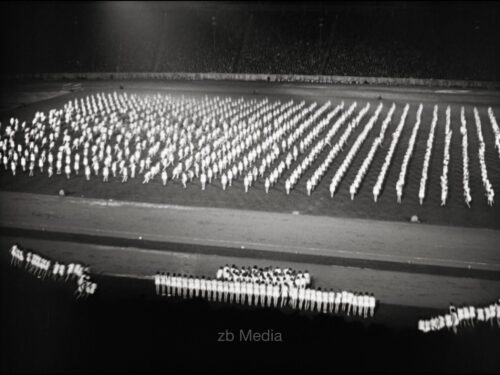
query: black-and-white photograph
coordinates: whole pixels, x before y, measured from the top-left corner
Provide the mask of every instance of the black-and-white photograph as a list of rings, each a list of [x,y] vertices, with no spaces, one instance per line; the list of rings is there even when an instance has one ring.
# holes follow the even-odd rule
[[[42,2],[13,1],[0,3],[1,50],[0,97],[0,373],[125,373],[138,372],[173,373],[346,373],[500,373],[500,196],[500,113],[500,3],[478,1],[422,2],[402,1],[243,1],[124,1]]]

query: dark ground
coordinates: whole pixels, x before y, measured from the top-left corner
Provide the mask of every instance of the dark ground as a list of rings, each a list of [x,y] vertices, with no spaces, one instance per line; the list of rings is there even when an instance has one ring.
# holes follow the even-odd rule
[[[247,309],[208,304],[202,301],[174,301],[160,300],[155,297],[150,283],[128,279],[92,276],[99,284],[97,295],[85,301],[74,301],[72,286],[51,281],[42,281],[21,270],[9,267],[1,261],[1,368],[1,372],[109,372],[156,371],[308,372],[319,371],[378,372],[382,371],[427,372],[431,371],[462,372],[499,372],[500,358],[497,351],[500,340],[500,330],[497,326],[463,330],[457,335],[445,332],[425,336],[413,330],[402,329],[392,330],[380,325],[346,321],[339,317],[307,316],[296,313]],[[229,331],[238,336],[239,329],[263,332],[269,330],[281,333],[282,342],[242,342],[237,339],[231,343],[218,343],[219,332]]]

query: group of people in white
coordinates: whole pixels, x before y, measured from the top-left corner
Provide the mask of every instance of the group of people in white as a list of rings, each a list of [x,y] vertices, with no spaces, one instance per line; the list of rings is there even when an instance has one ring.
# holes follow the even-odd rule
[[[357,128],[358,125],[368,112],[370,107],[368,102],[358,113],[356,117],[348,123],[347,127],[342,134],[334,147],[334,153],[335,157],[341,150],[342,152],[344,147],[353,131]],[[329,187],[330,195],[333,198],[338,184],[339,182],[335,176],[331,180]]]
[[[465,116],[464,107],[461,107],[461,111],[460,115],[461,123],[460,131],[462,135],[462,150],[463,172],[463,191],[465,203],[469,208],[472,201],[470,185],[469,159],[468,152],[468,138],[467,125]]]
[[[478,153],[480,165],[481,175],[484,189],[486,194],[488,205],[493,206],[494,200],[494,191],[491,183],[489,179],[485,159],[485,148],[486,148],[483,136],[480,117],[477,108],[474,108],[474,113],[476,126],[479,145],[479,149]]]
[[[329,153],[310,178],[306,181],[306,187],[309,197],[321,181],[335,158],[342,149],[343,145],[338,142],[332,146],[331,143],[332,139],[337,133],[346,121],[352,114],[357,105],[357,102],[353,102],[345,112],[342,112],[323,138],[315,145],[309,154],[309,161],[312,159],[316,161],[319,155],[327,146],[331,146]],[[299,170],[295,172],[298,176],[298,172],[302,173],[303,169],[301,164]],[[297,182],[297,178],[294,181],[294,187]],[[342,101],[342,109],[344,108],[344,104]]]
[[[488,110],[488,114],[494,135],[495,139],[495,147],[497,150],[497,152],[500,159],[500,129],[496,120],[496,118],[493,111],[491,107],[489,107]]]
[[[347,291],[335,292],[331,290],[313,289],[303,285],[297,286],[292,282],[290,285],[287,281],[266,282],[264,278],[234,278],[227,274],[230,280],[190,276],[157,272],[154,278],[156,296],[177,297],[186,299],[201,298],[213,302],[219,302],[246,305],[256,307],[281,308],[289,308],[299,310],[329,314],[343,314],[365,318],[374,317],[376,302],[374,295],[364,293],[352,293]]]
[[[438,105],[434,105],[433,116],[430,130],[426,145],[426,151],[423,164],[419,190],[419,200],[421,206],[425,198],[426,190],[426,186],[428,177],[428,173],[432,151],[434,141],[435,133],[438,117]]]
[[[448,193],[448,180],[450,156],[450,149],[452,133],[450,126],[451,122],[450,113],[450,108],[448,105],[446,112],[445,135],[445,142],[443,154],[443,166],[442,173],[440,178],[441,190],[441,206],[445,206],[447,201]]]
[[[225,97],[190,98],[167,95],[140,95],[114,92],[93,94],[67,102],[62,109],[52,109],[46,114],[38,111],[29,125],[13,117],[4,129],[0,123],[0,163],[15,176],[19,167],[32,177],[37,170],[50,176],[63,174],[69,179],[82,173],[88,181],[94,176],[107,183],[111,178],[120,178],[123,184],[130,179],[142,178],[142,184],[152,183],[158,176],[165,187],[171,181],[180,181],[183,187],[198,180],[202,190],[218,181],[224,191],[238,179],[247,193],[259,179],[267,194],[282,180],[287,194],[291,193],[304,176],[307,194],[311,195],[370,109],[369,102],[356,113],[357,103],[353,102],[346,110],[343,102],[335,106],[329,101],[320,106],[315,101],[308,106],[304,101],[297,103],[292,100],[287,102]],[[331,179],[329,190],[332,198],[377,121],[383,107],[380,102],[364,126]],[[385,132],[391,121],[395,108],[393,104],[383,123],[381,128],[349,189],[351,200],[356,195],[377,151],[382,145]],[[409,104],[406,104],[372,191],[375,203],[380,195],[409,111]],[[396,187],[397,201],[401,202],[408,166],[415,147],[423,107],[420,103],[415,124],[402,163]],[[424,199],[437,119],[438,106],[434,106],[434,112],[424,160],[418,197],[422,205]],[[470,206],[468,139],[463,106],[461,111],[463,162],[463,187],[466,204]],[[487,175],[484,146],[478,112],[474,109],[480,146],[481,173],[489,205],[493,204],[494,192]],[[445,159],[441,178],[442,204],[446,204],[448,184],[449,145],[451,141],[449,106],[446,113],[446,132]],[[495,147],[500,150],[500,133],[493,111],[489,108],[488,113],[495,136]],[[333,145],[332,139],[343,128],[343,132]],[[312,174],[307,171],[319,162]],[[320,157],[327,148],[330,148],[324,157]]]
[[[23,251],[16,243],[10,248],[11,258],[11,264],[21,268],[24,264],[24,269],[34,275],[38,278],[43,280],[47,278],[57,281],[72,283],[76,282],[77,286],[75,293],[76,298],[86,298],[90,295],[94,295],[98,285],[90,279],[89,268],[77,263],[63,264],[56,261],[52,261],[37,254],[30,251]]]
[[[268,185],[273,186],[281,178],[285,171],[285,166],[288,171],[292,166],[292,162],[296,162],[299,155],[303,154],[312,145],[314,141],[321,137],[319,136],[329,124],[330,119],[337,114],[343,106],[343,102],[335,107],[332,111],[328,112],[325,118],[320,119],[323,114],[331,107],[331,102],[328,101],[309,117],[289,136],[287,140],[289,144],[298,143],[299,145],[298,153],[294,152],[292,161],[292,153],[289,151],[285,158],[285,162],[281,161],[271,174],[271,177],[274,173],[274,177],[269,178],[269,183],[265,179],[266,192],[268,192]],[[309,165],[311,165],[314,159],[312,155],[306,155],[285,181],[285,190],[288,195]],[[282,142],[282,146],[286,146],[286,142]]]
[[[431,319],[420,319],[418,322],[418,330],[425,333],[433,331],[439,331],[445,329],[452,330],[456,335],[458,328],[469,327],[473,327],[477,324],[487,323],[494,324],[495,321],[499,328],[500,326],[500,299],[486,306],[480,307],[468,306],[456,307],[450,304],[449,313],[430,318]]]
[[[318,125],[308,134],[304,140],[304,149],[310,146],[313,140],[319,139],[317,143],[312,147],[310,152],[303,158],[301,163],[294,169],[289,177],[285,181],[285,188],[288,195],[293,188],[294,188],[302,176],[317,159],[321,151],[326,147],[334,133],[338,130],[341,118],[336,121],[336,125],[331,126],[330,122],[344,107],[344,101],[332,111],[328,113],[326,117],[321,120]],[[318,171],[306,181],[306,188],[309,196],[319,182],[321,171]],[[319,134],[324,132],[329,126],[330,128],[325,137],[323,134],[320,138]]]
[[[290,268],[285,268],[268,266],[263,268],[256,266],[239,268],[234,265],[231,266],[227,264],[226,265],[218,269],[216,275],[216,279],[219,280],[238,282],[245,282],[249,283],[254,282],[261,282],[281,285],[285,283],[289,287],[309,287],[311,283],[311,274],[307,271],[296,271]]]
[[[400,121],[396,129],[392,135],[392,140],[380,171],[376,182],[373,188],[373,192],[374,202],[377,202],[379,195],[381,194],[383,185],[396,148],[398,141],[403,129],[409,108],[409,104],[406,104],[403,111]]]
[[[364,142],[368,134],[372,129],[379,116],[383,106],[381,102],[365,126],[362,132],[360,133],[350,149],[347,155],[335,174],[332,179],[330,187],[330,193],[333,194],[336,190],[338,185],[341,181],[350,166],[358,151]],[[353,191],[350,191],[351,197],[353,201],[354,197]]]
[[[389,124],[390,124],[392,117],[396,107],[394,103],[393,103],[381,127],[378,137],[375,138],[370,149],[361,166],[353,182],[350,187],[349,191],[351,195],[351,199],[354,199],[363,180],[370,167],[374,157],[378,149],[381,145],[384,139],[385,133]]]
[[[399,177],[396,183],[397,202],[401,203],[404,187],[406,180],[406,176],[407,172],[408,164],[413,153],[415,143],[420,126],[421,120],[421,116],[423,108],[423,104],[420,104],[416,116],[416,122],[413,128],[405,153],[401,167]]]

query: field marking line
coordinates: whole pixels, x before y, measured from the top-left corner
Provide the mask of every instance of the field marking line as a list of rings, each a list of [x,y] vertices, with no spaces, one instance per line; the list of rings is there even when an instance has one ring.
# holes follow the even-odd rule
[[[129,207],[165,209],[180,210],[187,211],[191,211],[199,208],[195,206],[187,206],[167,204],[155,203],[140,202],[124,201],[114,201],[116,200],[108,201],[90,198],[79,198],[81,199],[70,198],[68,201],[71,203],[93,206],[116,207]],[[89,200],[88,202],[82,201],[82,199]]]

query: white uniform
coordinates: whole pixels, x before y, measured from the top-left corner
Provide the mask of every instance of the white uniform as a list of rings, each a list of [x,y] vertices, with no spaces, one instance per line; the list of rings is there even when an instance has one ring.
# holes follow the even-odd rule
[[[225,191],[227,183],[227,178],[225,173],[223,173],[221,177],[221,182],[223,190]]]
[[[249,192],[248,191],[249,185],[249,181],[247,176],[245,176],[243,181],[244,185],[245,193]]]
[[[156,295],[159,295],[160,291],[160,276],[157,272],[154,277],[154,279]]]
[[[202,188],[202,190],[205,190],[206,180],[207,178],[204,172],[203,171],[200,177],[200,180]]]

